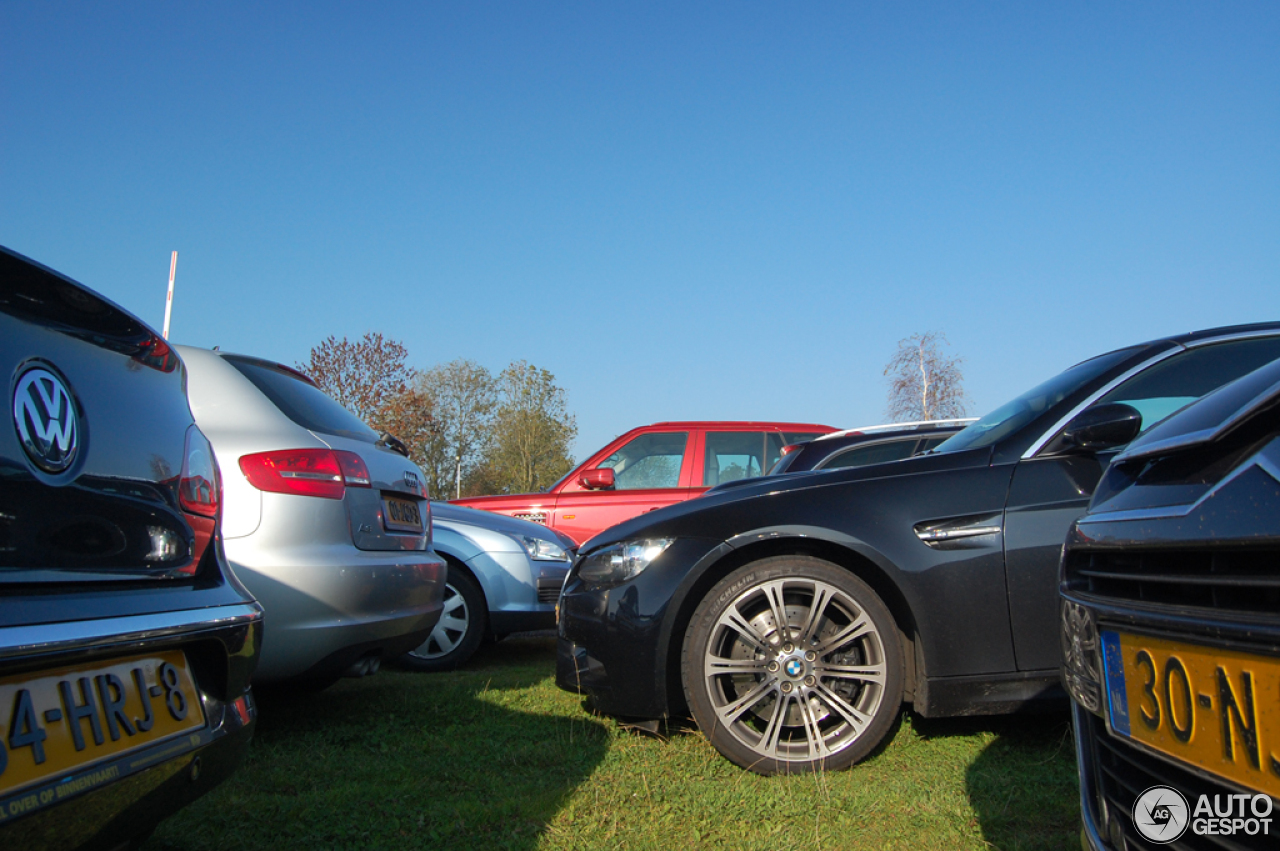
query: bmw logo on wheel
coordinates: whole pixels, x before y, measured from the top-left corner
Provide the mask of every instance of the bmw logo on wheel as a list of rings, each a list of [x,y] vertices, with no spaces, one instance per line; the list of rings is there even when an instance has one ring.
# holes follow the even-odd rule
[[[76,457],[79,443],[78,416],[73,396],[64,380],[51,370],[41,367],[34,367],[23,373],[17,382],[13,397],[13,416],[19,439],[32,462],[43,471],[50,473],[61,473],[71,466]]]

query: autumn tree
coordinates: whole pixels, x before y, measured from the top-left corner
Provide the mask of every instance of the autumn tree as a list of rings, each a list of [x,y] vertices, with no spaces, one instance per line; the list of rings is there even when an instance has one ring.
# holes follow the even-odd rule
[[[436,429],[431,410],[431,399],[415,387],[417,372],[407,364],[407,349],[400,342],[384,338],[382,334],[370,332],[358,341],[338,340],[331,335],[311,350],[308,362],[297,364],[297,368],[312,379],[324,391],[378,432],[386,432],[405,443],[412,459],[421,464],[425,458]]]
[[[458,359],[419,374],[415,387],[429,399],[436,424],[436,432],[422,466],[432,493],[438,496],[461,496],[461,484],[464,477],[471,478],[482,462],[491,437],[490,427],[498,401],[498,388],[496,380],[486,368],[470,360]]]
[[[889,382],[887,417],[894,422],[946,419],[965,416],[967,399],[962,386],[961,358],[947,356],[940,347],[949,343],[941,332],[931,331],[923,334],[915,334],[899,341],[897,350],[883,371]]]
[[[468,492],[489,492],[527,493],[545,489],[573,467],[569,446],[577,435],[576,418],[567,411],[565,390],[557,385],[553,373],[518,360],[506,368],[497,379],[498,403],[492,419],[491,436],[483,464],[474,472]]]

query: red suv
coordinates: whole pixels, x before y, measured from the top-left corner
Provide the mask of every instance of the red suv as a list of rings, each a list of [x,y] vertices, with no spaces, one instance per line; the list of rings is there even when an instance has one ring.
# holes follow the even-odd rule
[[[542,493],[465,498],[453,502],[541,523],[559,531],[580,544],[603,530],[642,513],[692,498],[720,483],[765,474],[780,457],[782,446],[806,441],[836,430],[830,426],[806,423],[699,421],[695,422],[665,422],[636,428],[615,439]]]

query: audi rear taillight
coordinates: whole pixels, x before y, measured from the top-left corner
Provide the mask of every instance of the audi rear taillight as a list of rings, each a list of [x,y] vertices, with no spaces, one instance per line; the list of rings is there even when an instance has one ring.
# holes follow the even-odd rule
[[[371,480],[367,467],[361,457],[353,452],[341,450],[334,451],[347,487],[371,487]]]
[[[252,485],[262,491],[342,500],[346,487],[372,487],[367,467],[356,453],[326,449],[293,449],[243,455],[239,460],[241,470]]]

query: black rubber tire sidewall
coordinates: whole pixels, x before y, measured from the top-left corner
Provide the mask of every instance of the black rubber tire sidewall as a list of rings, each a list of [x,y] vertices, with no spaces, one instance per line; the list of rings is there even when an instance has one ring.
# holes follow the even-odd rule
[[[686,700],[695,721],[717,751],[735,764],[763,775],[805,773],[846,768],[863,759],[877,747],[892,727],[901,710],[903,689],[903,653],[896,622],[879,597],[865,582],[851,572],[827,561],[807,556],[776,556],[750,563],[734,570],[713,587],[695,610],[685,634],[681,658],[681,676]],[[826,759],[796,762],[763,757],[739,741],[719,724],[710,697],[700,682],[702,666],[713,626],[728,604],[750,587],[778,578],[801,576],[826,582],[843,590],[867,613],[879,632],[886,665],[884,695],[871,723],[853,744]]]

